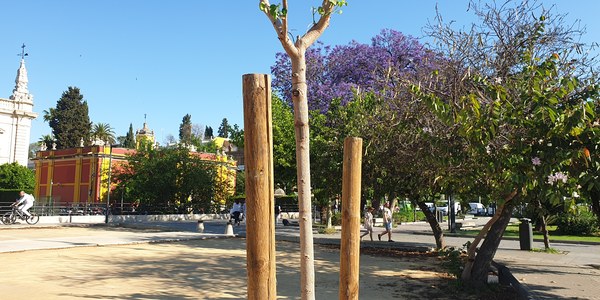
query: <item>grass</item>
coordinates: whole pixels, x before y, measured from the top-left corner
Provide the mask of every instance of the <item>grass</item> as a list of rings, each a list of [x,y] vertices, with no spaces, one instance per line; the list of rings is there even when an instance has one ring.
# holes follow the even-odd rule
[[[558,242],[562,241],[573,242],[591,242],[600,243],[600,236],[581,236],[563,235],[555,234],[556,226],[548,226],[550,242]],[[504,237],[508,237],[519,238],[519,225],[508,225],[504,234]],[[459,233],[462,234],[472,235],[474,236],[478,234],[480,230],[460,230]],[[538,232],[534,232],[533,239],[543,239],[543,234]]]

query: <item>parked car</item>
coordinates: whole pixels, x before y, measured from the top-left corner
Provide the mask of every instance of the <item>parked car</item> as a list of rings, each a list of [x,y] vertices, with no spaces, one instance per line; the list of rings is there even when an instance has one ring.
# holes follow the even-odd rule
[[[487,210],[483,204],[474,202],[470,202],[472,203],[469,203],[469,211],[466,213],[479,216],[480,215],[485,215],[487,214]]]
[[[446,202],[446,206],[440,206],[436,207],[437,210],[443,212],[441,213],[445,216],[448,215],[449,206]],[[455,215],[458,215],[461,211],[461,207],[459,202],[454,202],[454,207]]]

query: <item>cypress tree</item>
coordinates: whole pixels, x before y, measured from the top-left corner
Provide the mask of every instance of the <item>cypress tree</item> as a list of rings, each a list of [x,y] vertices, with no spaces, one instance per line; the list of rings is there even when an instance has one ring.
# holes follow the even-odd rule
[[[131,149],[135,149],[136,145],[135,143],[135,139],[134,135],[133,128],[132,124],[130,122],[129,130],[126,135],[124,140],[123,143],[122,147]]]
[[[81,95],[78,87],[68,87],[68,90],[64,92],[61,97],[57,102],[55,109],[50,109],[49,119],[49,123],[56,141],[57,149],[79,147],[82,138],[85,145],[89,145],[91,128],[92,124],[89,117],[87,101],[83,100],[83,95]]]

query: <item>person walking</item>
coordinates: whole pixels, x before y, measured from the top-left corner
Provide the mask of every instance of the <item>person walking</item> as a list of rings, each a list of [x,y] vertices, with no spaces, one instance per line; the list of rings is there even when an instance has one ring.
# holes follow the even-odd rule
[[[386,202],[383,209],[383,220],[385,231],[379,234],[378,233],[378,238],[381,242],[381,237],[387,233],[388,237],[388,242],[395,242],[391,239],[392,229],[392,213],[389,207],[390,206],[388,202]]]
[[[371,241],[373,241],[373,235],[372,237],[373,229],[373,218],[372,211],[374,210],[373,207],[369,206],[366,210],[364,216],[364,226],[367,231],[359,237],[362,241],[362,238],[368,234],[369,234]]]

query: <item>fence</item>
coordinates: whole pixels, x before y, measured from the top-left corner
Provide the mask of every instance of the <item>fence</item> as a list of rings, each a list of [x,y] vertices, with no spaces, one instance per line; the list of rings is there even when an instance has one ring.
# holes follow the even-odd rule
[[[89,215],[106,215],[106,204],[102,203],[80,203],[66,202],[44,201],[35,201],[33,206],[29,211],[34,212],[41,216],[71,216],[82,215],[80,216]],[[117,206],[110,207],[110,214],[117,215],[137,214],[135,206],[130,203],[124,203]],[[11,211],[10,205],[15,201],[2,201],[0,204],[0,214],[4,214]]]

